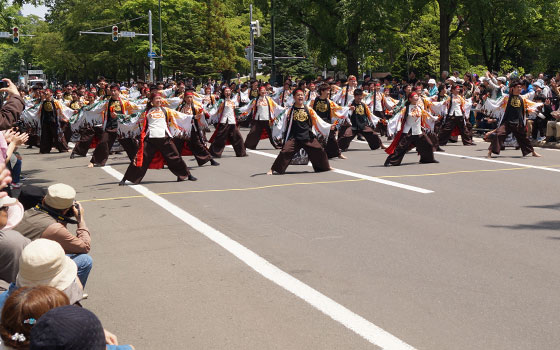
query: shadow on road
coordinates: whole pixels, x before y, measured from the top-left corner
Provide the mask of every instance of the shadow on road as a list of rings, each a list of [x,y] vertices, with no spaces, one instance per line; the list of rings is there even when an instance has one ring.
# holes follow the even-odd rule
[[[546,209],[557,210],[560,210],[560,203],[556,203],[558,204],[543,205],[525,206],[527,208]]]
[[[528,224],[506,225],[486,225],[486,227],[495,228],[504,228],[514,230],[560,230],[560,220],[553,220],[551,221],[542,221],[532,224]]]

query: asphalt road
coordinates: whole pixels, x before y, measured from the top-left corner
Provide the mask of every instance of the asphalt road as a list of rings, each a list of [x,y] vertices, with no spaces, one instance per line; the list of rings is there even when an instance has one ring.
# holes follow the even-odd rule
[[[445,154],[436,154],[439,164],[418,164],[418,156],[411,151],[400,167],[382,167],[386,155],[382,150],[370,151],[364,143],[353,142],[345,160],[333,160],[330,165],[345,172],[313,173],[309,166],[290,166],[285,176],[265,176],[274,159],[260,153],[249,153],[249,157],[237,158],[229,147],[217,167],[197,167],[192,157],[184,157],[198,181],[178,183],[168,170],[149,170],[140,189],[136,186],[116,186],[119,178],[129,163],[125,155],[110,156],[107,168],[86,168],[89,158],[68,159],[68,154],[39,155],[37,149],[22,151],[29,183],[44,185],[62,181],[75,187],[86,211],[86,220],[92,234],[94,266],[86,290],[91,297],[83,304],[99,316],[105,327],[117,335],[121,343],[133,343],[137,349],[350,349],[409,348],[439,350],[504,349],[560,349],[560,273],[559,190],[560,152],[541,149],[542,158],[521,157],[521,152],[509,149],[491,161],[483,160],[488,145],[479,140],[478,146],[447,145]],[[257,150],[269,154],[276,154],[266,139],[261,141]]]

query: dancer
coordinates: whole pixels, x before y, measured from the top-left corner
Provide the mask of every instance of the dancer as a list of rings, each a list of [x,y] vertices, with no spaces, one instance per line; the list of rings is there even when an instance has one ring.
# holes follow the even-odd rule
[[[237,100],[232,98],[231,89],[227,86],[223,88],[221,98],[214,109],[209,112],[211,119],[217,123],[215,132],[214,133],[210,140],[211,144],[210,153],[214,158],[220,158],[226,145],[226,142],[231,142],[237,157],[243,157],[247,156],[245,147],[241,133],[240,133],[235,112],[235,109],[238,105]]]
[[[134,184],[139,184],[144,176],[156,151],[160,151],[167,164],[170,171],[177,176],[177,181],[182,181],[186,180],[195,181],[198,179],[191,175],[185,163],[172,140],[173,135],[170,130],[171,127],[177,128],[175,119],[179,117],[186,119],[189,126],[191,121],[186,115],[162,106],[163,97],[161,93],[156,91],[151,94],[149,101],[143,114],[143,124],[140,139],[140,146],[137,154],[135,158],[130,164],[124,175],[119,185],[124,185],[126,180],[130,181]],[[183,130],[188,133],[191,130]]]
[[[324,137],[327,137],[331,125],[325,122],[311,109],[305,106],[304,101],[304,91],[297,88],[294,92],[294,104],[286,113],[287,117],[283,121],[282,133],[284,142],[283,147],[273,164],[267,175],[272,175],[273,173],[284,174],[291,161],[294,154],[303,148],[307,153],[315,171],[319,172],[332,170],[329,164],[327,155],[316,137],[314,132],[318,133]]]
[[[472,103],[470,100],[465,100],[460,94],[461,86],[457,84],[453,86],[451,90],[452,94],[451,97],[446,100],[445,105],[447,109],[441,128],[438,135],[439,143],[440,146],[445,146],[450,138],[452,131],[456,128],[458,128],[461,134],[463,145],[470,146],[476,145],[472,141],[472,136],[467,128],[466,122],[466,118],[470,114],[470,110]]]
[[[177,110],[191,117],[192,117],[192,126],[190,136],[182,135],[178,137],[174,137],[173,141],[179,153],[181,153],[185,142],[194,156],[199,166],[201,166],[208,162],[213,166],[217,166],[220,164],[214,160],[209,151],[205,145],[203,132],[205,127],[207,126],[205,115],[202,106],[194,101],[194,89],[189,89],[184,93],[183,102],[178,106]]]
[[[107,104],[103,116],[103,124],[102,128],[103,132],[101,139],[94,151],[88,167],[100,166],[104,166],[109,156],[110,151],[114,143],[118,136],[117,130],[119,125],[118,120],[118,114],[132,114],[140,111],[141,107],[127,100],[121,98],[118,85],[113,84],[110,89],[111,96]],[[119,142],[127,153],[129,159],[133,160],[136,154],[137,148],[136,140],[132,138],[126,138],[120,137]]]
[[[252,115],[252,119],[251,128],[245,140],[245,147],[249,149],[256,149],[257,146],[260,140],[267,137],[274,148],[278,149],[282,148],[273,140],[272,134],[271,125],[277,115],[285,109],[276,104],[272,98],[267,96],[266,86],[262,86],[258,90],[259,94],[258,98],[252,100],[250,108],[250,111]]]
[[[319,96],[312,100],[310,104],[311,108],[315,111],[320,118],[327,123],[332,123],[328,137],[322,139],[322,145],[326,152],[329,159],[332,158],[337,157],[341,159],[347,159],[341,152],[336,137],[337,131],[336,126],[341,119],[345,118],[337,113],[342,113],[349,108],[343,108],[338,105],[329,99],[328,96],[330,92],[330,86],[323,82],[318,89]]]
[[[354,138],[359,134],[365,138],[371,150],[375,150],[379,148],[383,149],[387,148],[383,144],[378,133],[373,130],[379,120],[379,118],[373,115],[367,105],[362,101],[363,97],[363,90],[359,89],[355,89],[353,93],[354,97],[349,109],[350,119],[350,126],[347,121],[345,125],[341,126],[338,138],[338,144],[342,152],[345,152]]]
[[[484,105],[484,109],[495,114],[499,121],[498,126],[492,139],[488,151],[487,157],[491,158],[493,153],[499,155],[501,150],[504,146],[504,142],[508,134],[512,133],[517,140],[523,156],[530,154],[534,157],[541,157],[541,155],[535,152],[528,138],[525,127],[528,113],[535,113],[537,107],[543,103],[535,103],[520,95],[523,85],[519,79],[513,79],[510,84],[509,91],[509,95],[497,100],[487,99]]]
[[[400,165],[405,155],[414,146],[420,155],[420,163],[440,163],[434,159],[433,146],[430,139],[423,130],[429,128],[436,118],[431,115],[420,106],[420,97],[416,92],[412,92],[408,97],[408,101],[400,114],[393,117],[397,119],[397,127],[400,131],[396,135],[391,145],[385,152],[389,154],[383,166],[396,166]]]
[[[39,109],[40,123],[40,153],[50,153],[51,149],[53,146],[57,148],[59,152],[68,152],[68,147],[61,126],[61,121],[64,117],[62,110],[62,104],[52,98],[52,90],[46,89],[44,91],[43,100]]]

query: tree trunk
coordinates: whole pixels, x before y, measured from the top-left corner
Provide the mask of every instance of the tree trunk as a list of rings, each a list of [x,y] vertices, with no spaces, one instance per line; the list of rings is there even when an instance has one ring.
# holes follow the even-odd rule
[[[129,62],[127,62],[126,77],[126,82],[129,83],[131,78],[131,63]]]
[[[450,27],[452,16],[449,12],[449,7],[446,0],[439,0],[440,28],[440,75],[444,70],[449,72],[450,68],[450,54],[449,49],[450,41],[449,37],[450,33]]]
[[[348,29],[347,33],[348,37],[347,48],[345,51],[345,53],[347,64],[347,69],[348,75],[353,75],[358,76],[359,72],[358,55],[358,43],[360,30],[359,26],[353,30]]]
[[[142,78],[142,81],[146,82],[147,81],[146,76],[145,67],[143,62],[140,62],[138,72]]]

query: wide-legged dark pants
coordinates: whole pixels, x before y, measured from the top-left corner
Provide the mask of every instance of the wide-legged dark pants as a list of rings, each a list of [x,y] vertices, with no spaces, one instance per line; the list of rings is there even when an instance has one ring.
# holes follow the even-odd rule
[[[94,138],[97,137],[100,141],[103,133],[101,127],[92,127],[94,128],[89,128],[81,130],[80,134],[81,136],[79,141],[75,145],[72,152],[72,155],[77,155],[85,157]]]
[[[455,127],[458,127],[460,131],[463,144],[465,145],[469,145],[473,144],[472,140],[472,136],[469,130],[466,126],[463,116],[447,116],[441,127],[438,137],[439,141],[439,145],[443,146],[446,145],[450,138],[451,134]]]
[[[276,148],[279,148],[272,138],[272,131],[270,127],[269,121],[265,120],[252,120],[251,128],[245,140],[245,147],[249,149],[256,149],[260,139],[263,129],[265,129],[268,135],[271,145]]]
[[[201,166],[213,159],[208,149],[203,144],[200,136],[196,134],[194,128],[189,138],[173,138],[173,141],[179,153],[181,154],[183,147],[185,141],[193,154],[196,160],[198,165]]]
[[[380,120],[377,124],[375,130],[375,131],[379,133],[380,136],[388,136],[387,129],[386,118],[383,112],[379,111],[376,111],[372,113],[380,119]]]
[[[226,141],[229,141],[233,147],[237,157],[243,157],[247,155],[243,139],[238,127],[234,124],[220,124],[213,142],[209,150],[211,155],[216,158],[220,158],[224,149],[226,145]]]
[[[504,149],[504,142],[508,134],[512,133],[516,139],[521,149],[523,156],[525,156],[535,151],[530,141],[527,136],[525,125],[521,123],[515,123],[505,122],[496,129],[495,133],[495,137],[492,137],[491,142],[489,149],[495,154],[500,154],[501,149]]]
[[[185,162],[183,160],[171,138],[166,137],[164,138],[147,138],[144,140],[143,157],[142,166],[140,167],[136,166],[134,159],[131,163],[126,171],[123,179],[130,181],[135,184],[139,184],[145,175],[156,151],[160,151],[164,158],[170,171],[181,180],[185,180],[190,173]]]
[[[434,161],[433,146],[429,137],[426,134],[414,135],[409,134],[403,134],[400,139],[398,144],[393,154],[389,155],[386,161],[387,162],[394,166],[400,165],[406,153],[411,149],[415,147],[417,151],[420,155],[420,163],[429,163]]]
[[[329,159],[332,158],[338,157],[341,155],[341,151],[338,145],[338,142],[336,138],[336,130],[330,130],[327,140],[323,140],[323,144],[322,145],[326,152]]]
[[[104,166],[109,156],[110,151],[114,143],[117,138],[117,131],[113,129],[114,130],[105,130],[102,134],[99,143],[95,149],[92,156],[90,162],[97,165]],[[135,158],[138,148],[136,140],[131,138],[120,138],[119,142],[126,152],[128,156],[131,161]]]
[[[62,120],[59,121],[61,130],[63,134],[66,145],[71,141],[72,133],[73,133],[69,122]]]
[[[342,126],[339,131],[338,138],[338,145],[341,151],[345,152],[348,148],[351,142],[356,136],[356,135],[361,134],[366,140],[371,150],[379,149],[383,145],[379,134],[374,131],[371,127],[367,126],[362,130],[354,130],[349,126]]]
[[[40,145],[40,153],[50,153],[51,149],[53,146],[57,148],[59,152],[65,152],[69,149],[64,138],[63,134],[58,132],[58,128],[56,124],[44,123],[41,128]]]
[[[307,152],[310,161],[313,167],[316,172],[328,171],[330,168],[327,155],[321,145],[316,138],[306,141],[299,141],[292,138],[286,141],[271,168],[274,171],[280,174],[284,174],[294,155],[297,152],[302,148]]]

